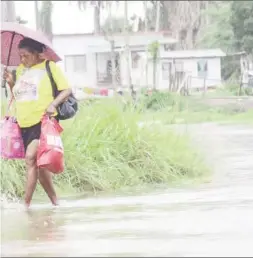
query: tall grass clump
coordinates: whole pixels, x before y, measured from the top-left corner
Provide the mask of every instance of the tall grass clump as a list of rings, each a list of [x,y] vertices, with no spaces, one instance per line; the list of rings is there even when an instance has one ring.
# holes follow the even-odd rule
[[[66,169],[62,174],[55,177],[56,184],[61,188],[71,188],[78,192],[84,191],[88,186],[93,189],[107,191],[120,189],[129,186],[133,186],[156,183],[170,183],[184,178],[201,176],[206,170],[206,169],[198,155],[190,146],[189,139],[185,136],[180,136],[168,129],[159,126],[147,127],[141,127],[137,125],[140,119],[140,113],[133,108],[124,108],[122,103],[111,100],[101,100],[88,105],[81,105],[80,110],[75,118],[63,123],[64,127],[63,139],[65,151]],[[2,178],[3,191],[18,194],[22,193],[23,188],[24,172],[22,167],[19,162],[4,161],[1,172]]]

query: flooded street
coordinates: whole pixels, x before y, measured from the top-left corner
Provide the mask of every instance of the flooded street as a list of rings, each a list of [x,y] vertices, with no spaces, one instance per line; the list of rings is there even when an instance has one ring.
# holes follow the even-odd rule
[[[152,193],[135,196],[98,197],[75,200],[63,200],[60,207],[55,209],[47,204],[34,204],[30,212],[25,212],[18,203],[10,205],[1,210],[1,256],[17,256],[21,257],[50,256],[101,256],[111,257],[116,256],[140,256],[144,257],[159,256],[248,256],[253,256],[253,127],[247,126],[204,124],[202,125],[180,126],[180,130],[186,130],[192,133],[196,145],[202,150],[214,172],[211,182],[185,189],[156,190]]]

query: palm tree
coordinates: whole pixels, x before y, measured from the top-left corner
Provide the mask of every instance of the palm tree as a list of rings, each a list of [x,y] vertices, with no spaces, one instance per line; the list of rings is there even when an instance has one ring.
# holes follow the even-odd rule
[[[144,28],[145,32],[148,32],[148,10],[147,3],[148,3],[147,1],[143,1],[144,7],[144,26],[145,26]],[[145,84],[147,88],[148,85],[148,55],[149,57],[148,52],[148,47],[146,47],[145,56],[146,56],[145,71]]]
[[[99,33],[101,32],[100,18],[101,8],[103,8],[105,3],[110,1],[77,1],[77,2],[79,9],[86,9],[88,4],[92,5],[94,8],[94,33],[98,34]]]
[[[35,16],[36,26],[36,30],[40,29],[39,28],[39,24],[40,26],[39,21],[39,14],[40,16],[39,11],[38,1],[34,1],[34,6]]]
[[[127,81],[127,85],[130,89],[130,90],[133,95],[133,87],[131,79],[131,75],[130,62],[130,54],[129,37],[128,14],[128,1],[124,1],[124,25],[125,43],[125,49],[126,65],[127,69],[126,73]]]
[[[116,75],[115,52],[115,41],[113,36],[114,32],[114,27],[112,15],[112,2],[110,1],[108,1],[107,5],[109,13],[108,17],[109,23],[109,32],[110,38],[109,40],[111,48],[111,65],[112,71],[111,69],[112,81],[112,85],[115,90],[116,88]]]
[[[158,32],[159,32],[160,28],[160,1],[157,1],[156,4],[156,20],[155,31]]]
[[[151,53],[153,60],[153,89],[156,89],[157,85],[157,70],[158,72],[157,66],[159,55],[159,49],[160,47],[158,42],[153,42],[151,45]],[[158,32],[160,31],[160,1],[157,1],[156,4],[156,20],[155,31]]]
[[[15,3],[14,1],[1,1],[1,21],[6,22],[15,22],[16,20]]]
[[[42,4],[41,9],[39,13],[39,28],[46,34],[50,41],[52,41],[53,36],[52,27],[52,18],[53,6],[52,1],[43,1]]]

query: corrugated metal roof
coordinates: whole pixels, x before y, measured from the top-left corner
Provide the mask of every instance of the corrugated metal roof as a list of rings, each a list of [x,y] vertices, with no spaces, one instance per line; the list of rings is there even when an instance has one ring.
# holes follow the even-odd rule
[[[222,57],[227,55],[220,49],[203,49],[201,50],[186,50],[174,51],[162,52],[161,54],[161,58],[169,58],[173,59],[180,58],[192,58],[211,57]]]

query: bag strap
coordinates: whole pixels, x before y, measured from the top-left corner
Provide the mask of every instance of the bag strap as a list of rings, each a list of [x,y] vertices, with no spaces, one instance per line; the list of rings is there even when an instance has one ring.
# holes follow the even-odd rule
[[[50,68],[50,61],[48,60],[46,60],[46,69],[48,77],[49,77],[52,88],[53,97],[56,98],[58,94],[58,91],[56,83],[53,77],[52,72]]]

